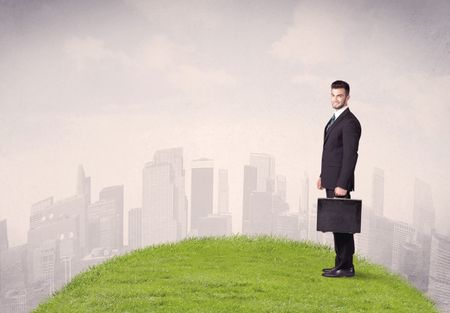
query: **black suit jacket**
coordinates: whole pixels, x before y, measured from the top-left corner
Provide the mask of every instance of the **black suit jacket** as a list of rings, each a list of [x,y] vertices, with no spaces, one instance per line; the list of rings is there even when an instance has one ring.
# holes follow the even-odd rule
[[[326,125],[324,132],[324,139],[321,168],[321,186],[327,189],[333,189],[336,187],[340,187],[349,191],[354,191],[354,172],[357,161],[359,141],[361,134],[361,126],[358,120],[348,107],[339,116],[326,132]]]

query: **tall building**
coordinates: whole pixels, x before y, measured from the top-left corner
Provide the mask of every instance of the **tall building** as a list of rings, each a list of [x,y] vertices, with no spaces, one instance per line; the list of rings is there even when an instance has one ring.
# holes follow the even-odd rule
[[[298,213],[292,213],[286,212],[281,214],[276,217],[276,227],[275,231],[276,235],[287,238],[293,240],[300,240],[299,223],[299,218]]]
[[[79,165],[78,171],[77,182],[76,195],[80,195],[84,196],[85,200],[85,205],[86,207],[90,204],[91,200],[91,179],[90,177],[86,177],[83,166]]]
[[[275,160],[271,155],[263,153],[250,153],[250,160],[249,165],[256,167],[257,171],[257,185],[256,192],[268,192],[273,193],[275,190]]]
[[[392,262],[391,269],[395,272],[400,273],[406,271],[401,268],[401,251],[403,246],[408,243],[411,243],[413,240],[415,232],[414,228],[410,225],[406,223],[397,221],[393,223],[393,241],[392,258]]]
[[[129,225],[128,230],[129,234],[128,237],[129,245],[128,243],[129,249],[134,250],[142,247],[142,208],[134,208],[129,210],[129,215],[128,219]]]
[[[378,168],[374,168],[374,170],[372,178],[372,208],[375,214],[379,216],[383,216],[384,204],[384,172],[382,169]]]
[[[81,245],[82,238],[86,237],[82,232],[86,228],[82,224],[80,218],[84,211],[85,199],[83,196],[77,195],[60,201],[53,202],[52,198],[48,198],[33,205],[31,210],[30,225],[27,238],[27,284],[33,286],[33,291],[28,294],[28,302],[31,307],[35,306],[44,298],[50,295],[59,288],[63,286],[80,269],[72,270],[72,262],[78,262],[84,254],[86,247]]]
[[[247,234],[255,235],[262,234],[266,234],[270,235],[274,231],[273,227],[274,223],[274,216],[272,212],[272,192],[252,192],[250,196],[250,208]]]
[[[9,246],[7,232],[7,223],[6,219],[1,221],[0,222],[0,251],[8,249]]]
[[[286,201],[287,187],[287,185],[286,176],[282,175],[276,175],[276,179],[275,194],[279,196],[283,201]]]
[[[414,185],[414,197],[413,220],[413,226],[421,233],[430,235],[435,226],[435,212],[432,197],[432,193],[430,185],[416,177]]]
[[[146,163],[143,173],[143,195],[142,218],[142,245],[145,246],[165,242],[172,242],[185,238],[187,233],[187,211],[185,191],[185,172],[183,166],[183,148],[174,148],[159,150],[154,153],[153,161]]]
[[[394,223],[390,220],[382,216],[376,215],[372,215],[369,221],[370,226],[369,241],[369,256],[371,260],[375,262],[383,265],[389,268],[391,267],[392,261],[393,240],[394,234]]]
[[[433,231],[431,242],[430,268],[429,277],[428,295],[435,301],[442,312],[450,312],[450,238],[439,234]]]
[[[168,163],[157,163],[153,161],[146,164],[143,175],[143,188],[142,231],[143,229],[142,242],[143,246],[169,242],[173,242],[177,240],[177,222],[175,218],[175,207],[174,203],[175,193],[175,184],[173,180],[174,175],[172,166]]]
[[[250,203],[251,193],[256,192],[257,184],[257,168],[249,165],[245,165],[244,168],[243,191],[243,204],[242,209],[243,213],[242,222],[242,233],[246,234],[249,232],[250,208]]]
[[[28,299],[27,290],[27,277],[28,273],[27,268],[27,245],[20,245],[22,246],[11,247],[0,254],[0,277],[2,277],[2,287],[0,297],[0,312],[15,312],[24,313],[29,311],[27,303]]]
[[[99,194],[99,202],[106,202],[111,201],[113,202],[112,206],[113,206],[112,212],[113,216],[109,217],[112,223],[113,236],[113,248],[121,249],[123,246],[123,230],[124,198],[124,185],[118,185],[116,186],[110,186],[102,189]],[[103,220],[102,223],[106,223]]]
[[[229,213],[229,192],[228,175],[228,171],[225,169],[219,169],[218,190],[218,212],[221,213]]]
[[[200,220],[201,218],[205,218],[209,215],[213,214],[213,197],[214,175],[214,167],[213,160],[204,158],[199,159],[192,161],[191,188],[191,231],[194,233],[198,232]]]
[[[88,209],[87,219],[88,227],[88,251],[90,252],[96,248],[104,248],[109,250],[120,249],[123,247],[123,188],[115,190],[119,196],[122,195],[122,201],[121,203],[113,197],[107,198],[100,197],[99,201],[91,204]]]
[[[171,181],[172,179],[174,197],[173,204],[173,212],[176,225],[176,239],[180,240],[185,238],[187,234],[188,220],[188,207],[186,202],[185,183],[185,170],[183,166],[183,147],[177,147],[175,148],[163,149],[155,152],[154,159],[155,164],[161,164],[168,163],[171,167],[172,174]]]
[[[416,232],[415,237],[411,243],[407,243],[402,246],[400,251],[400,266],[402,269],[402,273],[408,280],[411,283],[417,288],[424,292],[427,292],[430,272],[430,258],[431,240],[431,236]]]

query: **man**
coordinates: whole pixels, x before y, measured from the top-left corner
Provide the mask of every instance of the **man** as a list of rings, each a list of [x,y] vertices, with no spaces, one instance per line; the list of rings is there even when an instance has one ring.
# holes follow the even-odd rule
[[[325,127],[324,134],[324,139],[320,177],[317,182],[317,188],[321,190],[325,188],[327,198],[341,197],[350,198],[350,191],[354,191],[354,172],[357,161],[359,141],[361,134],[361,126],[358,120],[353,114],[348,107],[348,101],[350,98],[350,88],[349,84],[341,80],[337,80],[331,84],[331,104],[335,111],[332,117]],[[336,254],[334,267],[323,269],[323,277],[351,277],[355,275],[353,263],[353,256],[355,248],[353,234],[349,233],[333,233],[335,250]]]

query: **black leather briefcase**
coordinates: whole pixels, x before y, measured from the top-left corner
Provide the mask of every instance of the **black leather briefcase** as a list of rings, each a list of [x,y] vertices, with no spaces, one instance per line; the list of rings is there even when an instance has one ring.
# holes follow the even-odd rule
[[[328,232],[351,233],[361,233],[361,222],[362,200],[339,198],[319,198],[317,208],[317,231]]]

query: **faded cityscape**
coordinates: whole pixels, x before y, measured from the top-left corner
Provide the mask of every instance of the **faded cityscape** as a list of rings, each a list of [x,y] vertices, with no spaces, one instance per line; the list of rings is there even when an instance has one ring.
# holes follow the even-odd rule
[[[450,103],[450,1],[290,0],[74,0],[0,0],[0,312],[28,312],[88,267],[137,248],[197,236],[241,234],[266,234],[330,244],[333,235],[316,231],[316,201],[326,193],[314,186],[320,170],[323,128],[333,113],[329,99],[330,83],[338,78],[349,82],[351,87],[349,107],[363,125],[353,198],[363,200],[362,234],[356,234],[357,253],[404,276],[437,303],[443,312],[450,312],[450,165]]]
[[[186,196],[183,148],[178,147],[155,151],[152,161],[145,164],[142,173],[142,207],[124,209],[124,185],[108,186],[100,190],[98,202],[91,202],[91,179],[80,164],[76,181],[75,195],[55,202],[52,196],[30,205],[30,225],[25,244],[13,247],[9,246],[6,220],[0,221],[0,311],[5,313],[28,312],[70,281],[78,273],[109,258],[140,248],[163,243],[180,241],[187,237],[208,236],[227,236],[232,234],[232,220],[229,205],[228,169],[215,169],[214,160],[205,158],[196,159],[191,162],[191,187],[190,196]],[[387,218],[383,215],[384,207],[384,171],[376,167],[373,172],[373,203],[363,203],[362,233],[356,235],[357,253],[400,274],[430,297],[445,312],[450,312],[450,278],[450,237],[437,233],[434,228],[435,216],[430,186],[418,178],[414,181],[413,225]],[[303,177],[298,195],[300,206],[292,209],[286,201],[287,184],[286,177],[275,172],[275,156],[264,153],[250,153],[248,165],[243,165],[242,208],[242,235],[271,235],[297,240],[307,240],[332,246],[331,234],[316,231],[317,200],[310,197],[310,189],[313,185],[307,175]],[[124,245],[124,215],[128,213],[128,245]],[[213,211],[213,194],[218,194],[217,204],[218,212]],[[214,179],[218,179],[217,193],[214,192]]]

